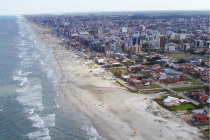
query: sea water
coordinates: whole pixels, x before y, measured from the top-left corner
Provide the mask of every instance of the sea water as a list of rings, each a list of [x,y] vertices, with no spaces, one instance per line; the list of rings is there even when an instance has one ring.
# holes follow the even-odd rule
[[[45,47],[45,44],[39,40],[30,27],[26,23],[22,22],[21,18],[17,16],[0,16],[0,109],[1,107],[0,116],[0,140],[26,140],[30,139],[43,140],[50,140],[48,139],[57,140],[87,140],[102,139],[93,127],[90,120],[84,116],[81,112],[79,112],[64,98],[63,94],[59,91],[58,82],[61,76],[59,69],[51,51]]]

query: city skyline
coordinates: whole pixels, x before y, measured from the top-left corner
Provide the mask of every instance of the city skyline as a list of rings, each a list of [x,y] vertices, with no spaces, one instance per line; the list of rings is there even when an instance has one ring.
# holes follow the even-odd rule
[[[45,1],[39,0],[20,0],[16,1],[10,0],[5,1],[1,2],[0,9],[0,15],[4,15],[25,14],[34,14],[55,13],[69,13],[88,12],[92,12],[125,11],[134,11],[167,10],[210,10],[210,5],[209,7],[210,2],[207,0],[179,0],[173,1],[168,2],[167,0],[158,0],[160,1],[150,0],[145,1],[139,0],[117,0],[113,1],[109,0],[104,1],[102,0],[85,0],[87,1],[82,0],[78,1],[66,0],[52,0],[54,1],[46,0]]]

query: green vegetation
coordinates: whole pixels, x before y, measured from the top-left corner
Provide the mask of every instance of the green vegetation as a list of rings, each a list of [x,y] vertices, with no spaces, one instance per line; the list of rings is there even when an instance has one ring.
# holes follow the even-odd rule
[[[118,81],[116,82],[121,86],[126,88],[131,92],[138,92],[134,90],[133,90],[130,88],[124,85]]]
[[[139,89],[149,89],[158,88],[162,88],[158,85],[151,85],[147,86],[134,86],[134,88]]]
[[[156,89],[146,90],[142,89],[142,91],[140,88],[141,93],[148,94],[156,93],[163,92],[168,92],[168,90],[166,89]]]
[[[151,65],[159,63],[155,60],[159,60],[162,59],[158,56],[155,57],[146,59],[148,60],[147,61],[151,62],[149,64]]]
[[[209,136],[209,129],[207,129],[203,131],[205,134]]]
[[[149,71],[140,71],[137,73],[145,75],[149,75]]]
[[[182,63],[186,63],[187,61],[181,58],[182,59],[179,59],[177,63],[182,64]]]
[[[198,56],[190,54],[166,54],[166,56],[173,58],[184,58],[197,57],[201,57],[199,56]]]
[[[126,68],[118,68],[116,69],[109,69],[109,71],[113,74],[125,71],[128,69]]]
[[[156,100],[159,104],[163,104],[163,102],[164,104],[163,99],[159,99],[161,100]]]
[[[193,77],[198,78],[202,77],[201,76],[200,73],[196,72],[197,73],[193,74]]]
[[[182,85],[183,84],[198,85],[202,85],[203,84],[199,82],[192,79],[186,79],[188,80],[181,81],[177,83],[164,82],[165,85],[176,84],[177,85],[178,84]]]
[[[172,88],[173,91],[180,92],[186,92],[196,90],[204,90],[206,86],[196,86],[192,87],[184,87],[176,88]]]
[[[185,109],[183,110],[187,109],[185,110],[189,109],[193,109],[197,107],[191,104],[182,104],[178,106],[174,106],[166,107],[170,110],[182,110]]]
[[[203,84],[197,81],[192,79],[189,79],[185,81],[192,83],[190,84],[192,85],[201,85]]]
[[[198,105],[198,109],[201,109],[205,107],[205,105],[201,103]]]

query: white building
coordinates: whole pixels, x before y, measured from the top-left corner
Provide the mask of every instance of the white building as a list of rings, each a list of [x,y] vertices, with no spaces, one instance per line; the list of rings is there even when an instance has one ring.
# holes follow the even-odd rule
[[[122,33],[127,33],[127,28],[125,27],[122,28]]]
[[[183,44],[182,47],[183,51],[188,51],[186,50],[190,49],[190,44],[186,43],[188,44]]]
[[[165,46],[164,50],[167,51],[175,51],[176,47],[176,44],[175,44],[171,42],[167,44],[165,44]]]
[[[163,100],[164,104],[164,105],[169,106],[176,106],[180,105],[179,99],[174,97],[168,96],[169,97]]]

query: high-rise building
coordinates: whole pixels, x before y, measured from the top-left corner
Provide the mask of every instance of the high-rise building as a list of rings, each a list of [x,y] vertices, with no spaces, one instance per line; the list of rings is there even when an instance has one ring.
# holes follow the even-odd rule
[[[98,30],[98,34],[100,37],[103,33],[103,32],[102,28],[99,28]]]
[[[168,42],[168,38],[164,35],[160,35],[157,40],[158,44],[157,42],[158,48],[163,49],[165,48],[165,44],[169,43]]]
[[[186,50],[190,49],[190,46],[187,42],[187,44],[183,44],[182,47],[183,51],[188,51]]]
[[[114,49],[114,52],[117,53],[119,52],[119,42],[114,42],[114,47],[113,45]]]
[[[195,40],[194,42],[194,46],[197,47],[202,47],[203,45],[203,41],[201,40]]]

